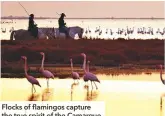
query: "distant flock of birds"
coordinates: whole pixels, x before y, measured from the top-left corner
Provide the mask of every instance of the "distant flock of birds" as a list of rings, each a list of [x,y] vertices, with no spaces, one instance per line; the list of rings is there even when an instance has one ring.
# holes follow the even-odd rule
[[[92,81],[95,85],[96,89],[98,89],[98,88],[95,82],[99,82],[100,84],[100,80],[97,77],[97,76],[90,72],[89,69],[89,60],[88,63],[87,67],[86,65],[86,54],[82,53],[81,54],[81,55],[84,59],[83,64],[83,68],[84,74],[83,79],[85,83],[89,81],[91,81],[92,90],[93,88]],[[24,61],[24,68],[25,76],[27,79],[32,85],[32,94],[36,92],[36,90],[34,86],[35,85],[39,85],[37,86],[41,87],[41,85],[37,79],[27,73],[28,68],[27,65],[27,57],[25,56],[21,56],[21,57]],[[55,78],[53,74],[53,72],[52,74],[49,70],[45,70],[44,67],[45,54],[44,52],[40,52],[40,53],[42,56],[42,61],[41,66],[39,70],[40,73],[46,78],[47,82],[47,88],[49,88],[49,80],[50,78],[54,79]],[[79,74],[78,73],[73,71],[73,64],[72,59],[70,59],[71,67],[71,74],[75,84],[75,80],[77,80],[77,82],[80,78]]]
[[[138,27],[140,28],[131,27],[131,28],[127,26],[126,28],[121,28],[115,29],[109,28],[111,29],[106,28],[105,30],[100,28],[100,26],[95,29],[89,29],[89,25],[88,28],[84,28],[84,32],[83,34],[84,36],[82,37],[87,38],[96,39],[100,38],[100,36],[108,35],[110,36],[109,39],[113,39],[113,37],[117,36],[119,38],[125,37],[127,39],[134,39],[128,36],[135,35],[135,38],[136,40],[136,36],[141,35],[149,36],[156,35],[161,36],[165,36],[165,27],[161,29],[160,28],[154,29],[151,27]],[[5,24],[6,23],[8,24],[13,23],[17,23],[12,20],[10,21],[1,21],[1,24]],[[1,32],[3,33],[7,33],[7,32],[6,28],[1,28]],[[14,29],[14,27],[11,27],[11,29],[9,29],[10,34]],[[48,21],[51,23],[52,23],[52,21]],[[94,34],[95,36],[92,35]],[[143,39],[145,38],[140,38]],[[153,39],[155,39],[154,37]]]
[[[5,27],[4,29],[2,28],[1,28],[1,32],[4,33],[8,32],[7,31]],[[11,27],[11,29],[9,29],[10,34],[13,30],[14,32],[14,27]]]
[[[0,23],[2,24],[6,24],[7,23],[8,24],[17,23],[15,22],[11,19],[11,21],[1,21]]]
[[[113,29],[108,29],[108,28],[105,30],[101,29],[100,25],[99,27],[95,27],[97,28],[93,30],[91,29],[89,29],[89,27],[84,30],[83,37],[86,38],[96,38],[94,39],[100,38],[100,36],[108,35],[110,39],[113,39],[113,37],[118,36],[120,39],[120,37],[122,38],[123,36],[129,39],[134,39],[130,37],[130,38],[128,37],[133,35],[135,38],[136,40],[136,36],[141,35],[148,36],[152,36],[154,35],[163,36],[161,37],[165,36],[165,26],[163,29],[157,28],[155,32],[154,29],[151,27],[145,28],[147,27],[140,27],[136,29],[135,28],[135,27],[130,28],[130,27],[127,26],[126,28],[118,28],[117,30]],[[6,28],[1,28],[1,32],[4,33],[8,32],[7,31]],[[11,29],[9,29],[10,34],[14,29],[14,27],[11,27]],[[143,39],[145,38],[140,38]],[[155,39],[154,37],[153,39]],[[94,35],[96,36],[93,36]]]
[[[96,28],[95,30],[89,29],[89,27],[85,29],[84,37],[87,38],[94,38],[90,35],[93,34],[95,34],[98,39],[100,37],[98,36],[105,35],[115,36],[117,35],[122,36],[122,35],[126,36],[131,35],[136,35],[134,34],[139,35],[156,35],[154,34],[158,35],[163,36],[165,35],[165,26],[163,29],[157,28],[156,32],[152,27],[147,27],[149,28],[144,27],[140,27],[136,29],[134,28],[136,27],[129,28],[128,26],[125,28],[118,28],[118,30],[117,31],[113,29],[108,29],[107,27],[105,31],[102,31],[104,30],[99,27],[101,26],[97,27]],[[133,39],[132,37],[131,39]],[[142,37],[141,39],[143,39]],[[153,39],[155,39],[154,37]]]

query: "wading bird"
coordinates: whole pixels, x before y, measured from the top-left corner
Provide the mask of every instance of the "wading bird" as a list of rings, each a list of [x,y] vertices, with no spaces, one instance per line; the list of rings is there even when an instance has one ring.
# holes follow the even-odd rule
[[[27,79],[32,85],[32,95],[33,93],[33,88],[34,90],[34,94],[36,91],[34,85],[36,84],[37,85],[41,87],[41,86],[37,79],[34,78],[34,77],[27,74],[27,57],[25,56],[20,57],[24,60],[24,69],[25,75]]]
[[[40,70],[39,70],[42,74],[47,80],[47,88],[49,88],[49,78],[50,78],[54,79],[54,75],[49,71],[48,70],[44,70],[44,66],[45,54],[42,52],[39,53],[42,55],[42,61],[41,65]]]
[[[89,71],[89,67],[90,61],[87,62],[87,67],[86,68],[88,73]]]
[[[83,77],[85,83],[88,82],[89,79],[88,78],[85,74]],[[88,61],[87,64],[86,71],[89,72],[89,65],[90,61]],[[87,84],[85,84],[85,88],[86,86],[88,88]]]
[[[72,59],[70,59],[71,67],[71,72],[72,70],[71,74],[73,79],[74,79],[74,84],[76,79],[77,79],[77,81],[79,84],[78,79],[80,79],[80,77],[78,73],[73,71],[73,64]]]
[[[92,74],[94,73],[87,72],[86,67],[86,55],[83,53],[80,54],[84,57],[83,68],[85,74],[84,75],[84,81],[87,82],[88,80],[91,81],[91,85],[93,90],[93,86],[92,83],[93,81],[97,90],[98,88],[96,84],[95,81],[100,83],[100,82],[96,76],[97,75]]]

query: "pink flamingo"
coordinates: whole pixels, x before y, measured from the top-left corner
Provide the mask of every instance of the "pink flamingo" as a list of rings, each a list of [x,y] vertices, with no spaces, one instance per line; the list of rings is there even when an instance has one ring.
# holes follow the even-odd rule
[[[85,83],[88,82],[88,78],[85,74],[83,77]],[[86,71],[89,72],[89,65],[90,61],[88,61],[87,64]],[[86,84],[85,87],[88,87]]]
[[[162,74],[162,67],[164,66],[160,65],[160,78],[163,84],[165,85],[165,79],[163,79]]]
[[[100,83],[100,82],[96,76],[95,74],[94,76],[94,74],[87,71],[86,68],[86,55],[83,53],[80,54],[84,57],[83,68],[85,74],[84,75],[84,80],[86,83],[89,79],[91,82],[92,90],[93,88],[92,82],[94,82],[96,89],[98,89],[97,85],[96,85],[95,81]]]
[[[73,71],[73,64],[72,59],[70,59],[71,65],[72,77],[74,80],[74,84],[75,82],[76,78],[78,83],[79,83],[78,80],[79,78],[80,80],[80,77],[78,73]]]
[[[44,52],[40,52],[40,53],[42,56],[42,62],[41,67],[39,71],[41,72],[44,77],[46,77],[47,81],[47,88],[49,88],[49,78],[50,78],[54,79],[54,75],[49,71],[48,70],[44,70],[44,64],[45,56]]]
[[[87,64],[87,72],[89,72],[89,67],[90,61],[88,61]]]
[[[33,88],[36,93],[36,91],[34,85],[35,84],[41,87],[41,86],[37,79],[34,78],[34,77],[27,74],[27,57],[25,56],[20,57],[23,59],[25,63],[24,64],[24,69],[25,75],[27,79],[32,85],[32,95],[33,93]]]

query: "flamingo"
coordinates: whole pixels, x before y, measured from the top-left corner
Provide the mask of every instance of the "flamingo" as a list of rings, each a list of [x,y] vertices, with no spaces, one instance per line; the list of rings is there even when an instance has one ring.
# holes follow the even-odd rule
[[[40,52],[40,53],[42,56],[42,63],[39,71],[41,72],[44,77],[46,77],[47,81],[47,88],[49,88],[49,78],[50,78],[54,79],[54,75],[49,71],[48,70],[44,70],[44,64],[45,56],[44,52]]]
[[[160,78],[163,84],[165,85],[165,79],[163,79],[162,74],[162,65],[160,65]]]
[[[83,78],[85,83],[88,82],[89,79],[88,78],[85,74],[83,77],[85,78]],[[90,61],[88,61],[87,64],[86,71],[89,72],[89,65]],[[88,87],[86,84],[85,87]]]
[[[86,83],[89,79],[91,82],[92,90],[93,88],[92,83],[93,81],[97,90],[98,88],[96,84],[95,81],[100,83],[100,82],[97,77],[97,76],[92,73],[88,72],[86,69],[86,55],[83,53],[80,54],[84,57],[83,68],[85,74],[84,75],[84,80]]]
[[[89,72],[89,67],[90,61],[88,61],[87,64],[87,72]]]
[[[24,60],[24,69],[25,75],[27,79],[32,85],[32,95],[33,93],[33,88],[35,92],[34,93],[36,92],[34,85],[36,84],[37,85],[41,87],[41,86],[38,80],[34,78],[34,77],[27,74],[27,57],[25,56],[20,57]]]
[[[76,79],[77,79],[77,82],[79,78],[80,80],[80,77],[78,73],[73,71],[73,63],[71,58],[70,61],[71,65],[71,69],[72,73],[71,71],[72,77],[74,80],[74,84]],[[78,81],[78,83],[79,83],[79,82]]]
[[[1,27],[3,33],[6,33],[6,27],[4,31]]]
[[[105,33],[107,34],[108,33],[108,29],[107,28]]]

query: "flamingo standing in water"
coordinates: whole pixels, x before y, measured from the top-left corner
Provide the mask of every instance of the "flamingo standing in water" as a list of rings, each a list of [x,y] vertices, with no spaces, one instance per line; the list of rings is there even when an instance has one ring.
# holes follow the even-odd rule
[[[165,79],[163,79],[162,74],[162,65],[160,65],[160,78],[163,84],[165,85]]]
[[[27,79],[32,85],[32,95],[33,93],[33,88],[34,90],[34,94],[36,91],[34,85],[36,84],[37,85],[41,87],[41,86],[38,80],[34,78],[34,77],[27,74],[27,57],[25,56],[20,57],[24,60],[24,69],[25,75]]]
[[[54,79],[54,75],[49,71],[48,70],[44,70],[44,64],[45,56],[44,52],[40,52],[40,53],[42,56],[42,62],[41,67],[39,71],[41,72],[44,77],[46,77],[47,81],[47,88],[49,88],[49,78],[50,78]]]
[[[96,89],[98,89],[97,85],[96,85],[95,81],[100,83],[100,82],[96,76],[95,74],[94,76],[94,74],[87,71],[86,68],[86,55],[83,53],[80,54],[84,57],[83,68],[85,75],[84,76],[84,80],[86,83],[89,79],[91,82],[92,90],[93,88],[92,82],[94,82]]]
[[[4,31],[1,27],[2,32],[5,33],[6,33],[6,27]]]
[[[70,59],[71,67],[72,74],[71,72],[72,76],[73,80],[74,78],[74,84],[76,79],[77,79],[77,81],[79,84],[78,79],[80,79],[80,77],[78,73],[73,71],[73,64],[72,59]]]

